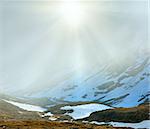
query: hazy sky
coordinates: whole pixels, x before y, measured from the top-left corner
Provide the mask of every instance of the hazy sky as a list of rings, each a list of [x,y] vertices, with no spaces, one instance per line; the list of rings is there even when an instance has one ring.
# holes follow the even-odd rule
[[[51,87],[53,82],[59,80],[68,74],[72,73],[80,77],[80,74],[86,74],[87,70],[92,69],[93,67],[98,69],[101,65],[124,63],[127,59],[131,59],[141,51],[147,51],[144,49],[148,49],[148,25],[147,21],[148,5],[147,1],[142,0],[140,1],[109,1],[105,2],[99,1],[86,1],[70,3],[66,6],[64,1],[53,1],[45,2],[33,0],[26,2],[22,0],[10,1],[5,0],[0,2],[0,55],[0,61],[1,65],[0,74],[0,90],[15,89],[22,89],[30,87],[44,87],[48,86]],[[73,4],[77,4],[75,8]]]

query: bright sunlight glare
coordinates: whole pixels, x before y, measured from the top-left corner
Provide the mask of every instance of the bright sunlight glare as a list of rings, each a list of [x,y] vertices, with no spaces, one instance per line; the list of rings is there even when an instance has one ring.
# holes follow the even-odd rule
[[[62,2],[60,9],[60,12],[63,19],[65,23],[71,27],[77,27],[83,23],[84,18],[84,14],[85,14],[83,6],[81,6],[81,3],[72,1],[66,1]]]

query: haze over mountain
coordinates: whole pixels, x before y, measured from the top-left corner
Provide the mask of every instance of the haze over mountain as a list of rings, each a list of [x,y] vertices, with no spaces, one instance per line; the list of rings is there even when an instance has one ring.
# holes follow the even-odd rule
[[[150,45],[148,35],[149,10],[148,6],[149,2],[148,0],[67,0],[0,0],[0,128],[26,129],[28,128],[35,129],[47,129],[51,128],[56,129],[106,129],[146,128],[150,127],[149,113],[150,105]]]
[[[106,2],[101,2],[101,1],[90,3],[81,2],[81,7],[84,8],[84,14],[85,18],[82,24],[75,28],[68,27],[68,24],[64,24],[63,17],[60,16],[59,11],[61,5],[56,2],[43,2],[42,4],[39,2],[12,2],[2,1],[0,3],[1,7],[0,14],[2,18],[0,21],[1,38],[0,65],[0,92],[9,95],[30,98],[41,98],[46,97],[54,99],[60,99],[64,101],[107,101],[113,105],[124,106],[135,106],[145,101],[149,94],[149,54],[150,46],[148,43],[148,11],[147,1],[131,2],[126,1]],[[125,99],[126,103],[121,103],[121,99]],[[129,100],[135,100],[135,103],[131,104]]]

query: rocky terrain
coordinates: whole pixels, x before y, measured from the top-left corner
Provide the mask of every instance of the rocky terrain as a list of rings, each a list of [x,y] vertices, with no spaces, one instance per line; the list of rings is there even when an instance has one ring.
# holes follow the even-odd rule
[[[0,129],[115,129],[115,127],[109,126],[103,125],[99,125],[87,123],[77,122],[73,121],[75,122],[64,121],[64,122],[59,120],[57,121],[53,121],[46,119],[48,118],[41,117],[42,113],[38,112],[31,111],[27,111],[17,107],[2,100],[0,100]],[[121,129],[123,128],[118,128],[116,127],[117,129]]]
[[[15,120],[13,121],[0,121],[0,128],[5,129],[131,129],[129,128],[115,127],[103,125],[104,126],[101,126],[93,124],[78,123],[72,122],[73,123],[69,122],[57,122],[45,121],[41,121],[37,120],[31,121],[32,120],[28,121],[25,121]]]
[[[15,103],[11,103],[14,101],[9,101],[0,99],[0,128],[5,129],[102,129],[109,128],[107,129],[120,128],[131,128],[130,126],[128,127],[121,125],[123,126],[113,126],[107,122],[115,121],[116,122],[122,122],[137,123],[142,122],[149,119],[149,104],[147,103],[131,108],[114,108],[106,105],[106,106],[100,103],[90,102],[77,102],[65,104],[61,104],[47,108],[47,110],[40,111],[28,111],[29,109],[34,108],[33,105],[26,105],[28,104],[21,105],[21,104],[16,106],[17,102]],[[100,124],[95,122],[103,122],[105,123],[98,125]],[[76,113],[77,117],[74,117],[73,113]],[[89,116],[87,117],[82,118],[84,114],[85,115]],[[66,108],[70,107],[70,109],[69,110]],[[103,110],[99,108],[104,108]],[[107,109],[105,111],[105,108],[109,108]],[[92,107],[95,106],[94,108]],[[81,117],[82,119],[79,118]]]

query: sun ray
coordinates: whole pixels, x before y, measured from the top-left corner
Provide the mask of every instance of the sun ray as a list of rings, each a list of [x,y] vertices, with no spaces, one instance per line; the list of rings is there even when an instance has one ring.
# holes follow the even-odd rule
[[[83,6],[80,2],[70,1],[63,1],[62,3],[61,1],[59,12],[64,23],[68,25],[68,26],[72,28],[76,28],[80,26],[84,21],[85,15],[85,11]]]

